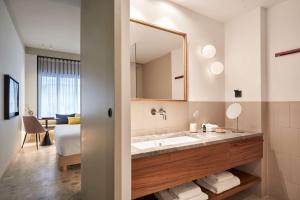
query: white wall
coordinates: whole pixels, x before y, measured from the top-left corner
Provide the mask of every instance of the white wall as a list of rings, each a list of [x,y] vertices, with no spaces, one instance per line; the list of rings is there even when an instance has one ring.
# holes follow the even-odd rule
[[[243,97],[237,100],[242,101],[261,101],[261,91],[262,47],[262,37],[261,16],[263,11],[260,7],[256,9],[237,17],[225,24],[225,93],[226,101],[235,101],[234,94],[234,89],[239,89],[243,91]]]
[[[200,102],[219,101],[224,101],[225,97],[224,89],[225,85],[224,73],[218,76],[210,75],[208,68],[208,64],[214,60],[220,60],[224,62],[224,27],[223,23],[218,22],[209,18],[198,14],[190,10],[177,5],[166,0],[130,0],[130,17],[182,32],[187,33],[188,51],[188,101]],[[133,136],[157,133],[163,133],[171,131],[186,130],[188,129],[189,118],[188,115],[190,108],[189,103],[181,102],[164,102],[153,101],[149,102],[131,102],[131,127]],[[216,46],[217,50],[216,58],[212,59],[204,59],[200,52],[201,48],[208,44],[212,44]],[[167,113],[167,120],[163,120],[160,116],[152,116],[150,112],[151,108],[164,108]],[[202,113],[204,119],[208,116],[204,113]],[[200,111],[204,110],[199,108]]]
[[[267,14],[267,72],[268,70],[267,79],[268,93],[267,97],[269,113],[267,126],[269,124],[268,139],[269,137],[268,156],[268,188],[269,194],[277,199],[300,199],[300,180],[299,176],[300,166],[299,148],[300,142],[299,138],[300,106],[300,94],[299,90],[300,80],[300,53],[278,57],[273,56],[278,52],[294,49],[300,47],[300,0],[289,0],[268,9]]]
[[[37,114],[37,57],[36,55],[26,54],[25,57],[25,88],[26,92],[25,97],[25,107],[27,107],[33,111],[36,116]]]
[[[25,47],[25,53],[27,54],[43,56],[47,56],[52,57],[61,58],[75,60],[80,60],[80,54],[68,53],[69,52],[55,51],[46,49],[42,49],[29,47]]]
[[[181,48],[174,50],[171,53],[171,57],[172,73],[172,77],[171,75],[172,81],[172,99],[179,100],[183,100],[184,98],[184,87],[185,83],[184,82],[184,78],[179,79],[175,79],[175,77],[179,76],[184,75],[184,68],[182,67],[183,59],[183,52]]]
[[[131,71],[130,69],[131,73],[130,71],[131,83],[131,98],[137,98],[137,76],[136,63],[132,62],[130,64]]]
[[[23,113],[24,107],[24,68],[25,64],[24,51],[23,45],[18,35],[11,19],[8,12],[5,4],[3,0],[0,0],[0,178],[7,167],[9,163],[13,158],[18,149],[21,147],[22,131],[21,132],[22,122],[21,117]],[[19,82],[20,86],[20,116],[14,118],[10,120],[4,120],[3,101],[3,81],[3,74],[8,74],[15,78]]]
[[[156,58],[147,63],[143,64],[143,70],[142,68],[143,76],[143,98],[154,99],[172,99],[172,72],[171,53],[162,56],[158,58]]]
[[[141,64],[135,64],[136,66],[135,70],[136,70],[135,78],[136,80],[136,87],[135,85],[136,91],[136,97],[138,98],[142,98],[143,96],[143,68]],[[130,78],[132,79],[132,75]]]
[[[300,53],[275,58],[274,54],[278,52],[294,49],[300,47],[300,27],[299,23],[300,15],[300,0],[289,0],[287,1],[268,9],[267,15],[268,21],[267,20],[268,30],[268,69],[268,101],[300,101],[300,95],[299,88],[300,82]]]
[[[224,101],[224,74],[219,76],[214,76],[209,73],[208,68],[209,62],[216,59],[219,60],[224,61],[224,28],[223,24],[207,17],[201,15],[165,0],[131,0],[131,10],[130,17],[152,23],[161,26],[187,33],[188,47],[188,91],[189,101]],[[208,60],[203,58],[200,54],[199,50],[206,44],[212,44],[216,46],[217,50],[217,54],[215,59]]]
[[[262,131],[262,115],[263,113],[261,103],[265,90],[263,83],[266,68],[264,55],[265,56],[265,9],[259,7],[253,10],[236,17],[225,24],[225,101],[230,102],[238,101],[243,103],[241,104],[243,109],[242,114],[239,119],[241,129],[245,130]],[[248,171],[250,173],[262,177],[262,183],[258,186],[254,187],[254,192],[258,195],[264,195],[266,182],[265,178],[266,170],[266,158],[261,161],[242,167],[242,170]],[[242,98],[234,98],[234,89],[242,90]],[[225,127],[235,127],[234,121],[226,118]],[[234,125],[229,125],[234,122]]]

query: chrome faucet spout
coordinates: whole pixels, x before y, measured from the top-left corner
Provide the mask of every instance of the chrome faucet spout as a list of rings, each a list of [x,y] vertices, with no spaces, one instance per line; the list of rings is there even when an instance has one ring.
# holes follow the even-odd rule
[[[160,108],[158,112],[159,112],[160,115],[162,115],[164,120],[168,119],[167,118],[166,111],[162,108]]]
[[[151,110],[151,114],[153,115],[157,115],[158,114],[164,117],[162,118],[165,120],[167,120],[167,116],[166,111],[162,108],[161,108],[158,110],[157,110],[153,108]]]

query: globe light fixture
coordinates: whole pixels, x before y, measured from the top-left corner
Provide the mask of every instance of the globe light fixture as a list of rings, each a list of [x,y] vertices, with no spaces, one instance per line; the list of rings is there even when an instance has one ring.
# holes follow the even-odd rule
[[[224,70],[224,66],[221,62],[217,61],[212,63],[211,62],[209,69],[212,74],[217,75],[221,74]]]
[[[212,45],[207,45],[205,46],[204,46],[202,50],[202,54],[204,57],[210,59],[208,58],[213,58],[216,54],[216,48]]]

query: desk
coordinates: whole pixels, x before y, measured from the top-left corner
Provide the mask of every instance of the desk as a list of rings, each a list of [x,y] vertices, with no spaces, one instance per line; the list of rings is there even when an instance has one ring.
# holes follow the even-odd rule
[[[50,140],[49,132],[48,127],[49,129],[48,122],[50,120],[55,120],[55,118],[53,117],[45,117],[38,120],[43,120],[45,121],[45,125],[46,133],[41,144],[41,146],[47,146],[52,145],[51,138]]]

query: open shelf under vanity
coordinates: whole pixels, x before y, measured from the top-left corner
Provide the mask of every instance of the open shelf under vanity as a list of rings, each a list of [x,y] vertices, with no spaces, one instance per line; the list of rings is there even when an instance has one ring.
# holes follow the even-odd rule
[[[244,137],[232,140],[223,141],[211,144],[206,144],[203,146],[194,146],[183,149],[175,149],[174,151],[153,153],[146,156],[135,158],[132,159],[132,199],[138,199],[145,200],[150,199],[155,200],[154,193],[186,183],[193,181],[202,177],[228,170],[232,172],[236,176],[240,178],[241,184],[238,186],[227,191],[217,195],[203,188],[203,192],[207,193],[210,200],[219,200],[224,199],[240,192],[256,185],[260,183],[260,178],[241,171],[236,170],[237,167],[257,161],[261,159],[263,155],[263,137],[260,135],[249,137]]]
[[[220,194],[215,194],[205,189],[206,188],[201,187],[202,191],[208,195],[209,196],[209,200],[222,200],[232,196],[238,193],[254,186],[260,183],[260,178],[241,171],[234,169],[230,169],[232,170],[228,170],[240,179],[241,183],[240,185],[224,192]],[[157,199],[152,193],[151,195],[147,195],[147,196],[136,199],[137,200],[157,200]]]

